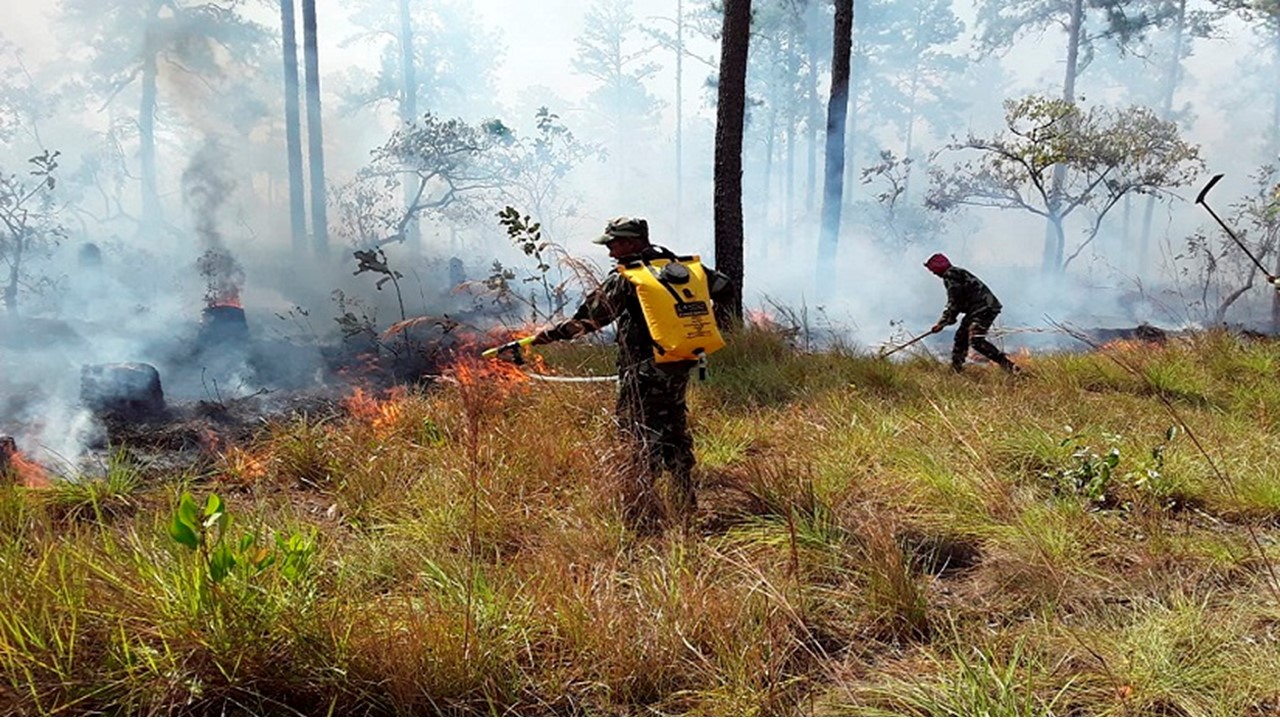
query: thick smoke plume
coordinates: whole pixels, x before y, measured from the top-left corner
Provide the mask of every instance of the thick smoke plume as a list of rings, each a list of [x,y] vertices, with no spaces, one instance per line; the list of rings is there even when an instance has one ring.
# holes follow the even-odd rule
[[[231,180],[225,162],[226,152],[215,138],[207,138],[183,172],[181,177],[184,200],[194,214],[196,235],[202,252],[197,262],[197,268],[206,282],[205,302],[209,305],[240,305],[240,296],[245,278],[244,269],[227,248],[218,227],[218,215],[235,187],[235,181]]]

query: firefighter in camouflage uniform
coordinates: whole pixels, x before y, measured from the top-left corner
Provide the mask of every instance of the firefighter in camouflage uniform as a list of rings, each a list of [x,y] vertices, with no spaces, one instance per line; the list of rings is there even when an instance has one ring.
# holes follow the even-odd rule
[[[986,335],[1002,308],[1001,303],[986,285],[978,278],[967,270],[952,265],[945,255],[939,253],[933,255],[924,263],[925,267],[943,280],[947,294],[947,304],[938,322],[930,330],[935,334],[954,322],[963,314],[955,336],[952,354],[951,366],[954,371],[961,372],[971,346],[976,350],[999,365],[1007,372],[1015,372],[1018,368],[1009,358],[988,340]]]
[[[688,425],[686,395],[691,372],[697,361],[655,362],[654,342],[634,285],[615,269],[585,299],[572,318],[537,332],[532,343],[536,345],[571,339],[616,323],[619,392],[616,407],[617,424],[628,451],[627,486],[623,501],[629,524],[639,529],[651,530],[656,527],[659,507],[655,484],[663,470],[669,472],[678,511],[687,522],[696,510],[696,497],[692,477],[695,461],[692,438]],[[620,263],[638,259],[675,258],[672,252],[651,244],[646,219],[619,217],[608,222],[604,234],[593,242],[606,246],[612,258]],[[730,284],[727,276],[708,268],[707,275],[713,301],[723,298]]]

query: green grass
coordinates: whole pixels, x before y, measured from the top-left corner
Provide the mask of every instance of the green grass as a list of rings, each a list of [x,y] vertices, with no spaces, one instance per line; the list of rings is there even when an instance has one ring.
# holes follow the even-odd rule
[[[219,449],[189,471],[167,477],[116,452],[100,477],[61,478],[45,489],[0,485],[0,710],[10,714],[822,714],[1274,714],[1280,711],[1280,590],[1267,567],[1277,565],[1280,511],[1280,345],[1209,334],[1154,347],[1119,344],[1092,354],[1023,357],[1021,378],[978,365],[960,377],[925,359],[894,362],[845,350],[807,356],[773,335],[755,329],[712,358],[710,379],[690,391],[702,512],[688,532],[673,521],[658,535],[636,535],[624,521],[609,385],[519,384],[477,368],[475,381],[348,405],[346,414],[274,423],[249,445]],[[224,499],[240,563],[215,581],[212,555],[171,538],[173,514],[183,491]],[[546,350],[547,363],[566,374],[612,373],[611,348],[571,345]]]

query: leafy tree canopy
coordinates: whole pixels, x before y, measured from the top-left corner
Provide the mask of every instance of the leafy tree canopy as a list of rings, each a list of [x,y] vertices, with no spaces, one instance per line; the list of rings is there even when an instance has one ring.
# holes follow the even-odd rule
[[[1022,210],[1051,220],[1062,241],[1062,222],[1078,210],[1089,218],[1083,241],[1064,261],[1061,241],[1051,256],[1052,268],[1063,269],[1095,239],[1105,215],[1128,194],[1155,194],[1192,183],[1204,167],[1198,147],[1182,139],[1174,122],[1161,120],[1151,109],[1135,105],[1126,108],[1082,107],[1074,103],[1035,95],[1005,102],[1006,129],[987,136],[970,134],[966,140],[948,145],[946,151],[976,151],[977,156],[950,169],[931,168],[931,186],[926,202],[933,209],[945,211],[964,206]],[[1056,202],[1050,184],[1055,165],[1065,166],[1065,178]]]

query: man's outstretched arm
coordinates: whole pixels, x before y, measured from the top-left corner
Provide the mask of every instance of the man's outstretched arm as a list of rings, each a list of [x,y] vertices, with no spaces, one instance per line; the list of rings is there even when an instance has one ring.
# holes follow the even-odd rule
[[[614,273],[607,277],[603,284],[589,294],[571,318],[541,330],[534,337],[533,344],[538,345],[570,339],[601,329],[614,321],[625,305],[628,283],[621,275]]]

